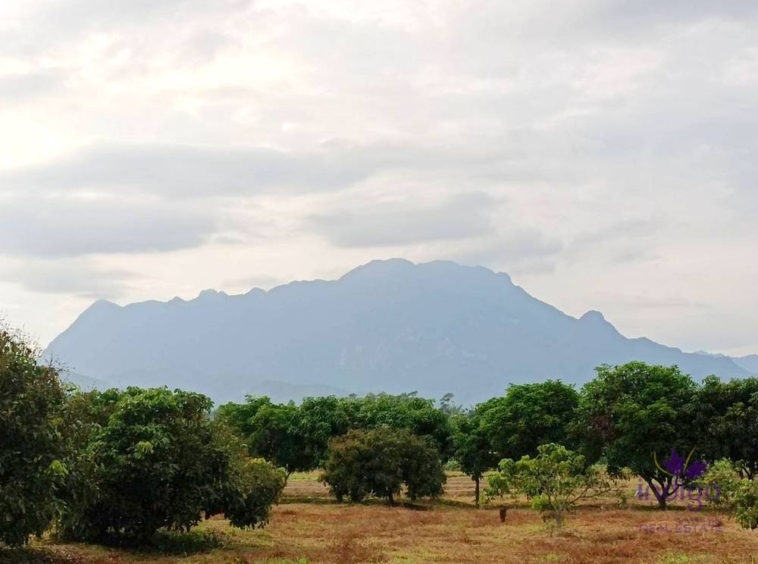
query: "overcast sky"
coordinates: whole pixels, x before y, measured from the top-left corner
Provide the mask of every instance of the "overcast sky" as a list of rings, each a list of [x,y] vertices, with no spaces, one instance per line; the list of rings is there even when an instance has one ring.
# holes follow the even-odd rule
[[[31,0],[0,3],[0,313],[47,344],[96,298],[120,302],[193,297],[206,287],[236,293],[298,279],[333,278],[374,258],[449,259],[507,272],[530,293],[576,317],[597,308],[627,336],[646,336],[674,346],[735,354],[758,352],[758,3],[753,0],[512,0],[312,0]]]

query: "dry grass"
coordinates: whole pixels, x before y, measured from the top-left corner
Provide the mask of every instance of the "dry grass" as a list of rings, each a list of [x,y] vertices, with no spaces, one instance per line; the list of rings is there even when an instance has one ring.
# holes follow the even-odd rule
[[[673,564],[696,563],[758,563],[758,533],[741,530],[723,515],[709,511],[687,512],[681,505],[663,513],[652,510],[653,503],[630,499],[628,509],[619,509],[612,498],[581,508],[569,517],[565,528],[557,533],[546,528],[539,514],[518,503],[512,503],[505,523],[500,523],[497,506],[477,510],[470,506],[474,486],[469,479],[461,476],[451,476],[443,503],[391,508],[381,504],[343,505],[328,502],[328,493],[312,474],[291,481],[287,488],[287,502],[275,508],[271,524],[265,530],[241,531],[231,529],[222,518],[205,522],[203,529],[218,534],[224,546],[200,553],[186,555],[142,553],[78,545],[37,544],[30,550],[16,553],[0,552],[0,563],[60,564],[69,563],[98,564],[173,564],[238,564],[259,562],[273,564],[452,563],[502,564],[559,563],[573,564],[586,563]],[[706,531],[676,533],[686,525],[710,528]],[[643,530],[652,524],[671,531],[650,533]],[[711,530],[716,522],[720,523],[721,533]],[[637,486],[635,482],[628,485],[630,495]],[[323,503],[308,503],[304,500],[315,500]]]

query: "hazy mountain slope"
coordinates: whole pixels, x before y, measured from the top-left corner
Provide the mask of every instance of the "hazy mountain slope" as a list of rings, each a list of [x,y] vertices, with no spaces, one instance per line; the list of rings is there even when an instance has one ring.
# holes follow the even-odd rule
[[[113,387],[113,385],[106,381],[86,376],[65,370],[60,371],[61,380],[74,384],[84,391],[90,391],[95,389],[102,390]]]
[[[577,320],[534,298],[512,283],[509,277],[480,267],[465,267],[445,261],[418,265],[399,259],[374,262],[351,271],[337,281],[296,282],[267,291],[257,290],[236,297],[208,290],[192,301],[148,302],[121,307],[108,302],[96,302],[71,327],[53,341],[46,352],[78,372],[95,375],[121,385],[164,385],[200,390],[220,400],[241,397],[260,382],[274,381],[335,386],[359,393],[370,391],[414,391],[436,398],[451,390],[460,401],[476,401],[501,392],[509,384],[553,377],[581,384],[592,377],[595,365],[640,359],[657,363],[676,364],[697,378],[713,373],[728,377],[747,374],[730,360],[690,354],[643,339],[628,340],[594,311]]]
[[[731,358],[735,363],[753,375],[758,375],[758,355],[750,355],[746,356],[737,358]]]

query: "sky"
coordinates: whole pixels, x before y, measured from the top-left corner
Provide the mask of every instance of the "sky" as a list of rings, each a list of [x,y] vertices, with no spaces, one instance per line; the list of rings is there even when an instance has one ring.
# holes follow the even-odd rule
[[[598,309],[626,336],[646,336],[672,346],[738,355],[758,352],[758,2],[751,0],[576,0],[561,2],[541,0],[319,0],[31,0],[0,3],[0,316],[46,345],[97,298],[123,304],[151,299],[191,298],[207,287],[236,294],[302,279],[332,279],[372,259],[401,257],[418,262],[446,259],[505,272],[533,295],[574,316]]]

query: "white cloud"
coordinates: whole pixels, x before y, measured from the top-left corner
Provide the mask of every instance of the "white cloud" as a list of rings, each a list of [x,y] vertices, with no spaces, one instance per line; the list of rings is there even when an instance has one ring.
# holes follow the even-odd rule
[[[758,347],[758,302],[751,297],[758,278],[752,259],[756,243],[758,116],[758,4],[749,0],[658,2],[652,0],[502,1],[327,0],[317,4],[288,0],[114,0],[36,0],[0,5],[0,258],[16,309],[46,341],[66,325],[85,294],[106,294],[126,300],[191,296],[203,288],[336,274],[369,260],[397,255],[419,260],[450,258],[507,270],[541,298],[575,314],[600,307],[624,331],[692,349]],[[52,294],[66,305],[44,314]],[[673,300],[682,307],[654,307]],[[709,304],[708,312],[685,304]],[[722,322],[708,323],[710,312]]]

